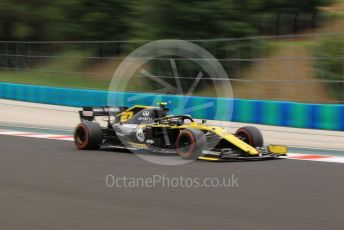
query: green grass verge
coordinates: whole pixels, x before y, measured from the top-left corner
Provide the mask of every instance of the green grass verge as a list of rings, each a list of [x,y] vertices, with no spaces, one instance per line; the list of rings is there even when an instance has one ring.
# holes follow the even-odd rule
[[[87,76],[83,76],[82,74],[67,74],[63,73],[59,74],[55,73],[33,72],[23,71],[16,71],[13,70],[9,71],[0,71],[0,81],[5,82],[25,84],[39,85],[61,87],[81,88],[94,89],[107,89],[111,80],[101,79],[94,79]]]
[[[110,79],[100,78],[95,75],[83,74],[84,69],[87,64],[83,56],[91,56],[91,51],[69,51],[67,52],[63,52],[56,57],[51,58],[47,61],[41,63],[37,66],[28,69],[22,68],[4,70],[0,71],[0,82],[5,82],[49,86],[78,88],[99,89],[107,89],[109,85]]]

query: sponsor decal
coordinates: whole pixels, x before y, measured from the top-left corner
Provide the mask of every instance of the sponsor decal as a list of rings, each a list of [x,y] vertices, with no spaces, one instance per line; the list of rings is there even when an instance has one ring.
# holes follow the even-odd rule
[[[144,121],[153,120],[151,119],[153,118],[149,117],[150,113],[150,111],[143,111],[142,113],[142,117],[139,117],[138,120],[140,121]]]
[[[138,129],[138,131],[136,133],[136,137],[139,141],[144,142],[145,140],[145,135],[142,129]]]
[[[148,144],[154,144],[154,140],[151,139],[147,139],[146,142]]]
[[[93,115],[93,111],[83,111],[82,114],[83,116],[88,117],[92,117]]]
[[[141,121],[145,121],[152,120],[152,118],[150,117],[139,117],[138,120]]]

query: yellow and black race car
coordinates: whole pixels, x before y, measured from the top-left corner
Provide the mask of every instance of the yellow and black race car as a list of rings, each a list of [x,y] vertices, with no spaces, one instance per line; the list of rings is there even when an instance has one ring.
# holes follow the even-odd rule
[[[136,105],[130,108],[122,107],[86,107],[79,111],[81,122],[75,129],[74,135],[75,143],[78,149],[83,150],[97,149],[108,146],[129,149],[135,151],[145,151],[152,154],[156,153],[163,154],[177,154],[184,159],[197,159],[213,161],[238,160],[255,160],[274,159],[287,154],[287,147],[280,145],[272,145],[264,146],[262,134],[256,127],[250,126],[239,128],[234,134],[221,127],[207,125],[205,119],[198,123],[189,115],[169,115],[169,111],[166,107],[166,103],[159,103],[158,107]],[[99,116],[105,117],[106,127],[102,127],[95,119]]]

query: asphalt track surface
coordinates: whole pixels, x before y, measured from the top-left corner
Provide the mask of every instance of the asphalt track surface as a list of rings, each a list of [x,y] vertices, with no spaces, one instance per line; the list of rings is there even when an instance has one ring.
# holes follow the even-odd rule
[[[343,229],[344,221],[344,201],[343,164],[290,160],[276,160],[272,161],[219,163],[199,161],[179,166],[162,166],[147,162],[130,153],[107,151],[77,151],[71,142],[29,138],[25,137],[0,136],[0,229],[112,229],[269,229],[277,230],[282,229]],[[238,183],[241,187],[223,188],[166,188],[161,187],[149,188],[107,188],[104,179],[109,174],[131,177],[152,177],[152,175],[164,175],[168,177],[220,177],[234,175],[239,178]]]

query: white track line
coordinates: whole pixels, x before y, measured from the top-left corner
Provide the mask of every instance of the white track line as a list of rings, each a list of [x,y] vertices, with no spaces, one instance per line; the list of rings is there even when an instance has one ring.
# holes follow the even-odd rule
[[[338,156],[329,155],[313,154],[290,153],[289,153],[288,152],[288,156],[284,157],[288,159],[299,160],[318,161],[323,162],[340,163],[344,163],[344,157]],[[38,133],[28,132],[16,131],[12,131],[0,130],[0,135],[16,136],[23,137],[39,138],[44,139],[62,140],[65,141],[74,141],[73,136],[69,135],[48,134]]]
[[[29,132],[11,131],[0,131],[0,135],[18,136],[25,137],[37,138],[46,139],[62,140],[67,141],[73,141],[73,136],[69,135],[48,134],[37,133]]]
[[[288,153],[287,159],[301,160],[316,161],[324,162],[339,163],[344,163],[344,157],[338,156],[329,155],[317,154],[308,154],[292,153]]]

